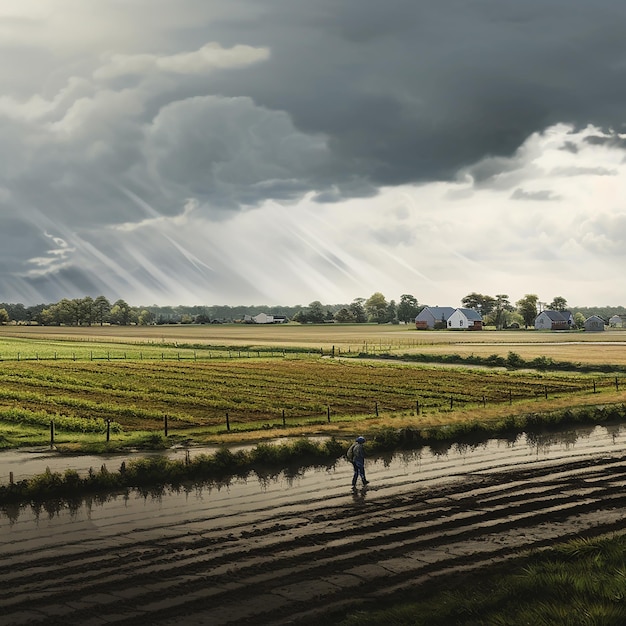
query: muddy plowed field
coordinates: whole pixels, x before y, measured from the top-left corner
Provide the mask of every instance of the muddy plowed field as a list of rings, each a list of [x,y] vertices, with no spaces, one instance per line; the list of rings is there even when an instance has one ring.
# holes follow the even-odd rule
[[[173,501],[167,496],[144,510],[129,500],[61,518],[41,512],[37,520],[19,518],[4,530],[0,545],[0,623],[5,624],[121,624],[186,625],[332,623],[343,610],[373,606],[393,594],[505,561],[524,552],[570,538],[623,530],[626,524],[626,456],[597,454],[584,458],[556,458],[533,463],[487,466],[424,482],[405,479],[389,483],[374,471],[368,488],[350,492],[347,470],[337,477],[324,474],[297,487],[278,483],[271,489],[239,492],[226,488],[202,495],[188,494]]]

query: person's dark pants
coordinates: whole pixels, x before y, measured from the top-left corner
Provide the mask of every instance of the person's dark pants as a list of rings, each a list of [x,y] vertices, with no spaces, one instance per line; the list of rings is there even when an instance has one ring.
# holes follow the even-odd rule
[[[364,462],[363,460],[356,460],[352,462],[354,470],[353,480],[352,481],[352,486],[355,487],[359,476],[361,477],[362,482],[364,485],[368,482],[365,477]]]

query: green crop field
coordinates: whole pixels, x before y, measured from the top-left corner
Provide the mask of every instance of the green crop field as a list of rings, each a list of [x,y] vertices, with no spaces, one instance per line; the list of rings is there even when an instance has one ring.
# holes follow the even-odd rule
[[[419,412],[422,423],[426,415],[509,406],[515,403],[560,403],[573,401],[592,403],[591,394],[602,391],[612,401],[622,401],[615,375],[594,375],[440,367],[339,358],[365,350],[369,353],[388,352],[399,354],[438,349],[458,353],[461,346],[478,352],[482,346],[469,340],[482,334],[486,340],[501,333],[423,333],[396,326],[332,326],[142,327],[43,328],[33,327],[0,327],[0,446],[13,445],[12,436],[19,430],[30,433],[23,443],[33,442],[33,432],[44,433],[53,419],[56,429],[65,433],[103,433],[108,428],[112,434],[162,431],[166,417],[171,431],[197,438],[199,433],[223,434],[226,430],[247,431],[281,427],[299,427],[366,419],[381,423],[389,419],[413,419]],[[602,348],[609,359],[616,339],[602,347],[590,342],[569,342],[579,361]],[[449,344],[451,335],[469,343]],[[516,338],[538,336],[531,333],[517,333]],[[489,344],[489,354],[495,353],[496,343]],[[430,345],[416,343],[430,338]],[[504,343],[504,355],[511,348]],[[336,358],[329,358],[334,346]],[[545,343],[538,347],[545,354]]]
[[[316,358],[268,358],[214,359],[210,361],[38,361],[4,362],[0,371],[0,421],[7,422],[21,421],[45,425],[51,419],[77,430],[93,430],[89,423],[96,420],[101,429],[106,420],[111,420],[125,429],[147,430],[160,428],[166,414],[177,427],[206,426],[224,426],[226,412],[234,423],[258,423],[281,421],[283,411],[290,422],[327,417],[329,406],[334,416],[414,411],[418,401],[422,410],[464,406],[470,403],[507,403],[513,400],[542,398],[546,395],[592,392],[593,382],[589,376],[527,373],[490,372],[482,370],[445,369],[397,364],[379,364]],[[613,379],[594,379],[612,388]]]

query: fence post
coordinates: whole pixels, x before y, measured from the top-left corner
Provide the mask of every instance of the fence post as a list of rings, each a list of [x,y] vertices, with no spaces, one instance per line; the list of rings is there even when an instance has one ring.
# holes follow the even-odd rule
[[[419,400],[416,400],[416,415],[417,417],[420,413],[420,407]]]
[[[620,390],[619,389],[618,377],[615,377],[615,384],[616,390]]]
[[[484,408],[486,405],[486,399],[484,393],[482,397],[482,402]]]
[[[54,439],[55,433],[54,426],[54,422],[52,419],[50,422],[50,448],[53,448],[54,444]]]
[[[107,444],[110,440],[110,419],[107,419],[106,439]]]
[[[453,398],[454,397],[450,396],[450,409],[454,408],[453,407]]]
[[[512,402],[512,391],[513,390],[509,389],[509,403],[511,406]]]
[[[12,470],[9,474],[9,479],[10,485],[13,485],[14,483],[14,476]]]
[[[227,431],[230,431],[230,427],[229,416],[228,412],[226,412],[226,423]]]
[[[330,411],[330,405],[328,405],[327,408],[327,420],[329,424],[331,422]]]
[[[378,406],[378,402],[375,402],[375,414],[377,418],[379,415]]]
[[[285,414],[285,410],[283,408],[282,411],[282,419],[283,427],[286,426]]]
[[[547,385],[544,385],[544,392],[545,398],[547,401],[548,397],[548,390]]]
[[[593,384],[593,393],[596,393],[596,382],[594,379]]]
[[[164,434],[167,439],[168,436],[168,417],[166,413],[164,416]]]

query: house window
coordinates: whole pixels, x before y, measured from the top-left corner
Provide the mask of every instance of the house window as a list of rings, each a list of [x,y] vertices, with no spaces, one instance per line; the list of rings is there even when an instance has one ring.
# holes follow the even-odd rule
[[[463,322],[462,318],[459,322],[459,325],[462,326],[463,326]]]

